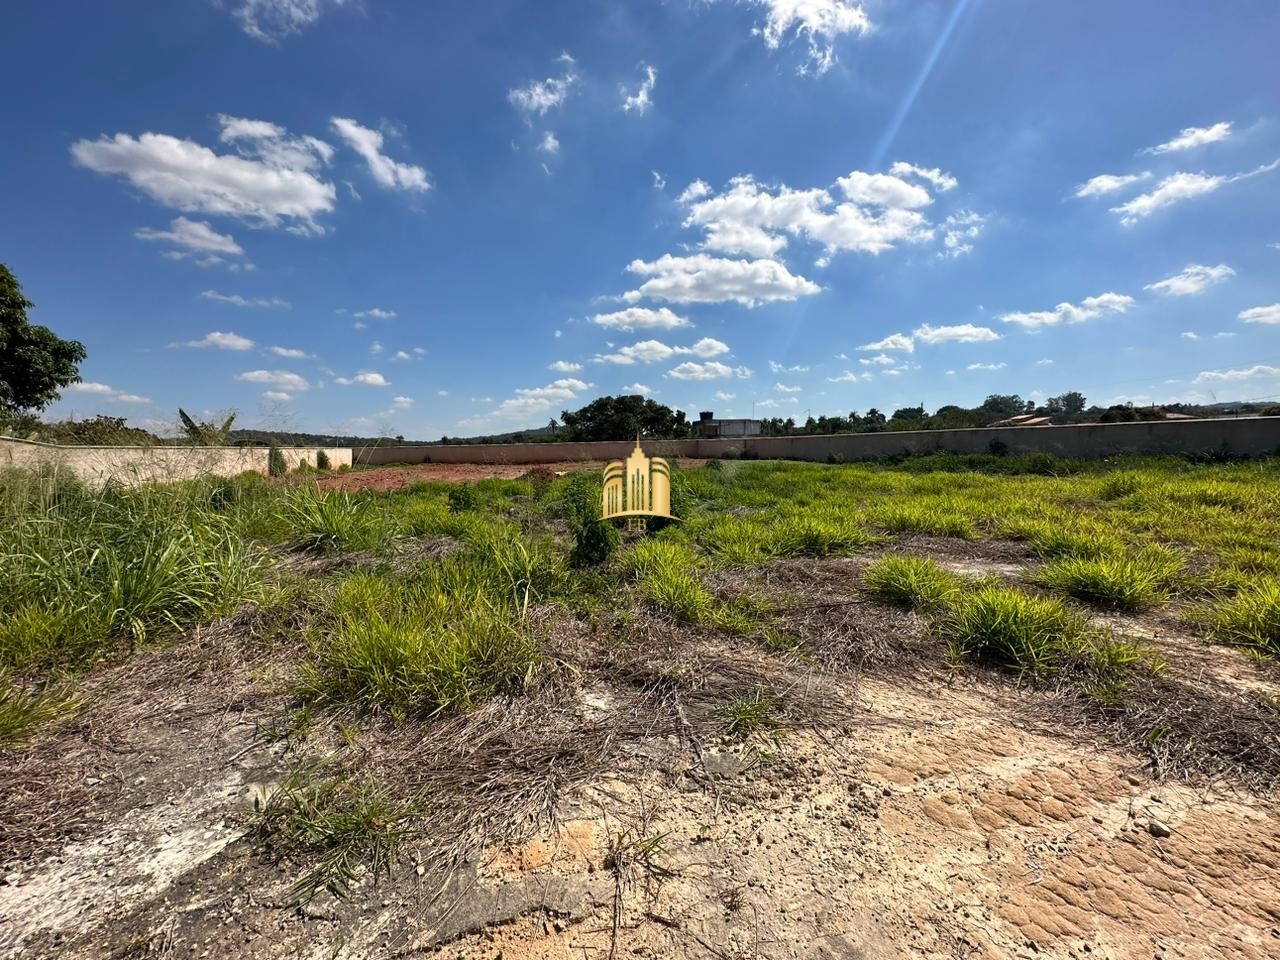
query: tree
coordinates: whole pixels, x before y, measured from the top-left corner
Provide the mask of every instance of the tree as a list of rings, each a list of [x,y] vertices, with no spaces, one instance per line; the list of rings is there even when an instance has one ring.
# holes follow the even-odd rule
[[[989,395],[977,411],[984,420],[984,424],[1020,415],[1025,412],[1026,406],[1023,400],[1017,395]]]
[[[1053,415],[1076,415],[1082,413],[1086,407],[1086,398],[1079,391],[1072,391],[1062,395],[1049,398],[1045,404],[1046,412]]]
[[[17,413],[26,410],[42,410],[58,397],[59,390],[80,380],[78,364],[85,359],[86,351],[81,342],[61,339],[46,327],[29,324],[26,311],[35,305],[24,298],[18,281],[4,264],[0,262],[0,412]]]
[[[608,396],[599,398],[577,411],[563,411],[561,417],[565,438],[574,441],[599,441],[633,439],[638,434],[653,438],[671,439],[689,435],[684,411],[676,411],[651,399],[636,395],[618,397]]]
[[[226,445],[232,425],[236,417],[235,413],[230,414],[221,425],[211,422],[196,421],[187,414],[183,409],[179,408],[179,416],[185,433],[193,445],[208,446],[219,446]]]

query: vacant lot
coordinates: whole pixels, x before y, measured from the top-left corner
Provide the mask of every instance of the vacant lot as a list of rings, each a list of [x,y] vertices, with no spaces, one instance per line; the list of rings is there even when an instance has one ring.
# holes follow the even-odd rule
[[[546,471],[460,484],[412,478],[342,490],[349,477],[258,478],[92,492],[54,477],[8,474],[0,482],[0,957],[1005,957],[1273,957],[1280,944],[1280,461],[1230,465],[935,456],[887,466],[720,462],[674,471],[672,506],[683,522],[621,540],[599,524],[599,473]]]

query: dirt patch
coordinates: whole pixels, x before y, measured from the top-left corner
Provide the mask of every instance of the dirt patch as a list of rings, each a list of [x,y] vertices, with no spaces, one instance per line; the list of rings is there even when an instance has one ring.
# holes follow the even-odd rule
[[[517,479],[530,474],[556,476],[575,471],[602,472],[606,464],[602,461],[569,461],[556,463],[532,465],[524,464],[455,464],[433,463],[377,467],[324,476],[316,480],[320,489],[390,491],[403,488],[419,482],[471,482],[488,478]],[[705,465],[705,460],[679,458],[676,462],[678,466],[691,468]]]

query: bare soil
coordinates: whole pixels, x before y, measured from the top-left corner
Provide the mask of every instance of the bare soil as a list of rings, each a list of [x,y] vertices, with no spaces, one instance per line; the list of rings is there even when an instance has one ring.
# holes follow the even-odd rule
[[[711,584],[721,594],[764,588],[813,652],[798,654],[690,629],[641,611],[619,626],[536,612],[549,660],[528,693],[449,720],[363,726],[356,747],[344,747],[333,720],[320,718],[306,740],[282,736],[290,652],[255,642],[244,620],[209,627],[167,649],[145,651],[94,678],[84,692],[91,704],[69,725],[21,752],[0,756],[0,957],[461,958],[756,957],[851,958],[1268,958],[1280,955],[1280,816],[1274,788],[1182,767],[1154,779],[1150,756],[1073,708],[1070,698],[975,669],[951,669],[918,617],[855,599],[858,560],[789,561]],[[309,865],[306,855],[268,847],[249,834],[255,799],[270,794],[300,757],[335,753],[337,766],[440,797],[433,827],[385,877],[364,876],[347,900],[324,896],[298,907],[289,889]],[[1169,683],[1187,684],[1221,709],[1280,690],[1280,667],[1201,642],[1161,616],[1105,617],[1107,626],[1150,643],[1170,661]],[[727,738],[719,711],[729,698],[762,689],[779,702],[781,730],[744,741]],[[1014,548],[904,539],[895,546],[996,575],[1016,575]]]
[[[434,463],[376,467],[322,477],[316,483],[323,489],[388,491],[400,489],[419,482],[471,482],[488,478],[517,479],[532,473],[546,473],[555,476],[574,471],[602,472],[606,464],[602,461],[568,461],[548,464],[456,464]],[[703,466],[706,460],[682,459],[677,460],[679,465],[689,467]]]

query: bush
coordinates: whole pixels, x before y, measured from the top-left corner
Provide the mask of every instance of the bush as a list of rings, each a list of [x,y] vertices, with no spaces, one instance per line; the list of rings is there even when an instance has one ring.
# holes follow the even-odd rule
[[[602,504],[602,486],[591,474],[576,473],[569,478],[564,490],[563,499],[565,514],[574,542],[570,557],[571,565],[578,568],[598,565],[607,561],[613,556],[620,541],[620,535],[612,523],[597,518]]]
[[[268,475],[272,477],[283,477],[287,472],[287,465],[282,451],[274,446],[270,446],[268,453]]]
[[[448,492],[447,497],[450,512],[457,513],[472,511],[478,507],[480,501],[476,490],[471,484],[460,483],[451,487]]]
[[[317,470],[323,471],[327,471],[331,469],[331,462],[326,450],[318,450],[316,454],[316,461],[315,465]]]
[[[890,555],[867,567],[863,574],[863,588],[865,592],[885,602],[914,609],[939,610],[959,594],[961,587],[960,579],[928,558],[905,555]]]

